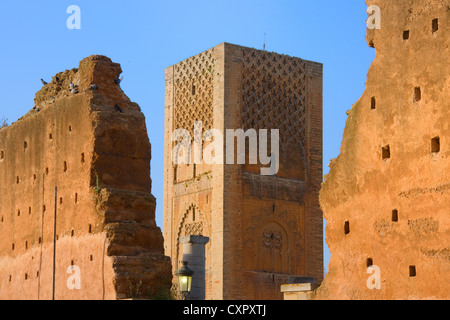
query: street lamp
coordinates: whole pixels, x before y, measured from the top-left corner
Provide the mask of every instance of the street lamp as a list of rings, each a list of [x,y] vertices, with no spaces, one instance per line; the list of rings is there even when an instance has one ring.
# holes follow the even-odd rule
[[[179,289],[182,295],[182,300],[186,300],[186,296],[190,293],[191,289],[192,277],[194,273],[191,269],[187,267],[188,262],[186,261],[182,261],[182,266],[177,270],[174,273],[178,278]]]

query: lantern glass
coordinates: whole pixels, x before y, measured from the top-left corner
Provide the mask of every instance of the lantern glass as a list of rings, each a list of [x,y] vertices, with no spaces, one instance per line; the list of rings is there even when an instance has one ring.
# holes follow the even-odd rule
[[[179,289],[181,293],[189,293],[191,290],[192,276],[184,275],[179,275],[178,278],[179,285]]]

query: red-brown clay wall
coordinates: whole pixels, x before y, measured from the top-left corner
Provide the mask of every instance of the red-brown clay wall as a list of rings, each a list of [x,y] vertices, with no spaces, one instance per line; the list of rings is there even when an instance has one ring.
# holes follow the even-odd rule
[[[0,216],[0,299],[53,299],[53,274],[56,280],[54,295],[56,299],[112,299],[155,295],[171,286],[170,261],[163,254],[162,235],[154,220],[155,200],[151,194],[150,167],[150,149],[143,116],[136,104],[131,103],[114,82],[121,72],[120,66],[101,56],[92,56],[82,61],[79,68],[58,74],[36,94],[35,107],[25,116],[10,126],[0,130]],[[72,265],[79,266],[81,288],[71,290],[66,282],[74,273],[68,268]],[[57,186],[56,209],[56,264],[53,272],[55,188]],[[75,83],[79,92],[70,93],[69,82]],[[96,84],[99,89],[89,90],[90,84]],[[121,112],[113,107],[120,104]]]
[[[378,5],[381,11],[381,29],[367,29],[367,42],[376,49],[376,57],[368,73],[365,92],[349,112],[339,157],[332,161],[320,194],[320,201],[327,223],[326,235],[331,254],[329,272],[318,292],[317,299],[448,299],[450,292],[450,134],[449,118],[450,66],[449,62],[450,0],[401,0],[397,1],[369,0],[366,5]],[[379,267],[380,288],[375,288],[374,269],[367,273],[369,265]]]
[[[5,299],[52,299],[53,265],[53,234],[55,203],[55,186],[58,186],[56,203],[57,207],[56,287],[55,298],[60,299],[103,297],[101,293],[95,292],[95,288],[102,288],[102,274],[106,273],[108,280],[112,278],[111,262],[104,264],[110,267],[103,271],[104,258],[103,251],[105,235],[102,226],[103,218],[97,214],[94,201],[95,195],[90,185],[91,167],[94,145],[94,133],[91,124],[89,105],[85,97],[80,95],[66,98],[1,130],[1,147],[4,157],[0,165],[1,193],[1,212],[0,233],[1,263],[0,298]],[[81,268],[81,283],[85,285],[83,290],[69,290],[66,284],[67,278],[71,275],[66,273],[67,268],[73,264]],[[108,285],[111,299],[112,285],[110,280]]]

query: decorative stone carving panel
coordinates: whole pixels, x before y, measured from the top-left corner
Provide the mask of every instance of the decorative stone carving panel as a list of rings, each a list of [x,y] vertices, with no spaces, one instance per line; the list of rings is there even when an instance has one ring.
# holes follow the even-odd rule
[[[203,132],[213,128],[213,84],[215,64],[213,48],[198,55],[177,64],[174,68],[174,121],[174,129],[185,129],[189,131],[193,140],[194,138],[194,127],[195,121],[201,121],[203,124]]]
[[[243,99],[242,118],[245,130],[252,129],[280,129],[280,151],[285,151],[292,146],[301,148],[303,164],[305,165],[306,111],[306,94],[307,82],[305,62],[298,58],[243,48]]]

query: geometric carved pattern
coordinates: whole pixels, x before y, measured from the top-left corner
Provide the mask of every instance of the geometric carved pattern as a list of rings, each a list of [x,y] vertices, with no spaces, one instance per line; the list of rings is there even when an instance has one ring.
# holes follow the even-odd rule
[[[210,237],[210,227],[207,218],[201,210],[195,205],[191,204],[183,213],[182,211],[179,219],[176,237],[175,243],[176,245],[176,251],[177,263],[182,260],[183,246],[180,242],[180,238],[183,236],[191,236],[189,235]]]
[[[186,224],[185,229],[185,236],[191,235],[198,236],[203,236],[203,223],[201,222],[194,222],[192,223]]]
[[[181,213],[179,219],[175,243],[176,247],[175,257],[177,257],[176,263],[182,261],[183,255],[183,246],[180,242],[180,238],[183,236],[191,236],[189,235],[209,237],[211,233],[209,223],[207,218],[201,210],[195,205],[191,204],[185,211]],[[178,265],[175,266],[178,268]]]
[[[191,139],[194,139],[194,121],[202,121],[203,131],[209,130],[213,128],[213,90],[214,68],[214,48],[176,64],[174,68],[174,113],[173,117],[174,121],[174,129],[185,129],[189,131],[191,135]],[[201,132],[196,134],[202,134]]]
[[[243,99],[242,118],[244,125],[244,130],[252,129],[280,129],[280,149],[286,152],[289,147],[300,148],[303,158],[303,165],[306,163],[305,149],[306,127],[306,96],[307,80],[304,61],[300,59],[263,51],[257,51],[243,48],[243,61]]]
[[[280,255],[282,252],[282,233],[280,232],[275,232],[265,231],[267,232],[263,232],[263,247],[266,248],[272,249],[276,251],[279,251]]]
[[[177,235],[177,244],[180,236],[196,235],[209,236],[209,230],[208,223],[205,216],[203,212],[199,210],[199,208],[193,204],[191,204],[186,211],[182,212],[182,214],[179,218],[179,223]]]

